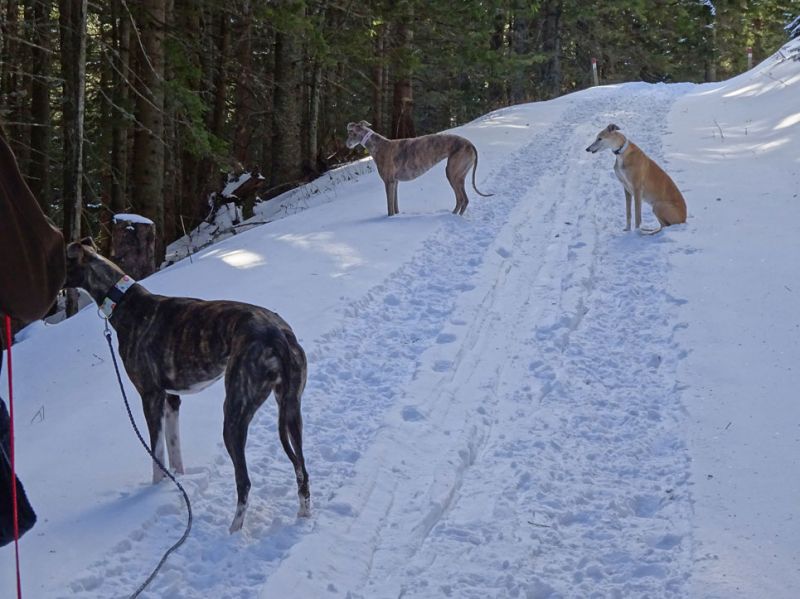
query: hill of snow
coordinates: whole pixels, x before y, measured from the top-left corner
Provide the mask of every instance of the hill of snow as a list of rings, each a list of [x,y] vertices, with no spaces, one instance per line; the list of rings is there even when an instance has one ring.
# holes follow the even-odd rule
[[[800,409],[796,389],[800,387],[800,202],[800,62],[788,58],[797,41],[746,74],[718,84],[629,84],[594,88],[550,101],[499,110],[454,131],[474,141],[480,153],[477,186],[495,197],[472,197],[465,218],[449,214],[455,202],[441,166],[399,188],[400,215],[387,219],[383,183],[364,160],[274,203],[272,221],[208,247],[143,281],[155,293],[249,301],[277,311],[293,326],[309,357],[309,381],[302,401],[314,516],[298,522],[293,471],[277,440],[274,404],[267,402],[251,425],[247,457],[254,486],[243,531],[231,537],[226,530],[235,506],[233,472],[221,438],[223,383],[184,399],[181,424],[187,487],[196,515],[192,534],[143,596],[176,598],[685,597],[796,597],[800,592],[800,523],[794,514],[800,493]],[[182,500],[169,483],[150,486],[150,465],[128,424],[96,310],[89,307],[63,324],[31,327],[14,348],[19,471],[41,520],[20,543],[25,598],[119,598],[131,594],[183,529]],[[688,201],[689,221],[650,238],[624,231],[624,198],[609,155],[583,151],[600,129],[613,121],[673,176]],[[0,596],[13,595],[13,550],[0,549]],[[143,427],[138,398],[128,383],[137,419]],[[655,221],[645,206],[645,225]]]

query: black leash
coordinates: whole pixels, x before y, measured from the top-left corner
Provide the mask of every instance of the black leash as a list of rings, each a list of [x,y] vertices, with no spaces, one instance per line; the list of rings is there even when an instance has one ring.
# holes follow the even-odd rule
[[[112,335],[108,323],[108,319],[104,317],[105,325],[105,330],[104,334],[108,343],[117,377],[129,419],[140,442],[147,452],[163,473],[171,479],[181,493],[186,504],[188,515],[186,527],[182,537],[166,551],[153,571],[129,598],[134,599],[140,595],[156,576],[170,554],[179,548],[189,536],[193,519],[191,506],[189,498],[184,488],[153,453],[143,438],[135,422],[124,388],[112,343]]]

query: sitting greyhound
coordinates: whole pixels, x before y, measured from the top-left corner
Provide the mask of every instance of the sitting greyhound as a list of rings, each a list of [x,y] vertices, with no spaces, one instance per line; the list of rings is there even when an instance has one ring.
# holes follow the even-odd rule
[[[449,134],[433,134],[410,139],[390,140],[373,131],[368,122],[363,121],[347,124],[348,137],[345,145],[351,149],[360,144],[368,150],[373,157],[379,173],[385,184],[389,217],[399,212],[397,200],[397,181],[409,181],[418,177],[447,157],[446,176],[456,196],[456,205],[452,214],[463,214],[469,202],[464,185],[466,175],[472,166],[472,187],[480,195],[486,197],[493,195],[480,192],[475,185],[475,173],[478,161],[478,155],[475,146],[468,140],[460,136]]]
[[[639,230],[641,223],[641,205],[642,199],[650,204],[659,223],[659,227],[655,229],[640,228],[641,232],[648,235],[658,233],[663,227],[686,222],[687,210],[684,198],[671,178],[635,144],[626,137],[615,124],[609,124],[606,128],[600,131],[595,140],[585,151],[593,153],[606,149],[612,150],[616,157],[614,171],[623,186],[626,200],[626,231],[631,229],[631,202],[633,198],[635,211],[635,227]]]
[[[117,333],[120,353],[126,372],[141,396],[153,454],[163,463],[165,435],[170,467],[178,473],[183,473],[178,426],[179,395],[198,392],[224,376],[225,388],[223,439],[234,466],[238,501],[230,532],[241,530],[251,485],[245,459],[245,447],[250,421],[273,390],[278,406],[278,426],[280,441],[295,470],[300,505],[298,516],[310,516],[310,494],[302,447],[301,397],[306,381],[306,357],[290,327],[279,315],[261,307],[233,301],[212,301],[152,294],[127,276],[113,263],[99,255],[91,239],[68,244],[66,287],[82,287],[91,295]],[[164,473],[153,463],[153,483],[160,481]]]

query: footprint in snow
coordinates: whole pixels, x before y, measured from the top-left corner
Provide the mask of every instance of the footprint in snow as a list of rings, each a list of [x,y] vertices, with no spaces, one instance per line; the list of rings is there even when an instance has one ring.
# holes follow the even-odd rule
[[[433,364],[432,369],[436,372],[446,372],[452,369],[453,363],[447,360],[438,360]]]
[[[405,406],[402,411],[402,417],[404,421],[410,422],[414,422],[424,420],[425,416],[414,407],[412,406]]]

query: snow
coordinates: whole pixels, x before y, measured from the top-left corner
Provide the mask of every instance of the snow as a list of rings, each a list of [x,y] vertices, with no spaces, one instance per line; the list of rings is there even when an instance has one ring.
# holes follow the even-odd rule
[[[795,223],[800,222],[800,101],[800,62],[769,62],[729,82],[703,88],[702,94],[691,94],[677,100],[671,119],[673,154],[670,165],[678,173],[700,172],[690,182],[695,227],[702,220],[713,224],[700,235],[688,229],[673,236],[683,250],[674,256],[675,271],[670,280],[671,293],[685,301],[677,317],[690,325],[678,333],[679,343],[691,352],[678,376],[689,385],[683,396],[689,411],[687,438],[693,460],[691,468],[696,521],[695,544],[694,597],[800,597],[800,557],[796,511],[800,494],[800,423],[797,390],[800,386],[800,303],[797,295],[800,291],[800,240]],[[725,135],[721,140],[715,119]],[[789,46],[800,49],[800,39]]]
[[[114,222],[123,222],[145,224],[151,225],[154,224],[153,221],[143,216],[136,214],[124,213],[114,214]]]
[[[142,281],[152,292],[249,301],[277,311],[293,326],[309,357],[309,378],[303,401],[306,459],[311,481],[313,517],[297,520],[294,473],[278,442],[273,402],[266,402],[251,426],[247,450],[253,489],[242,532],[227,534],[236,499],[232,469],[221,439],[223,382],[184,399],[181,422],[186,487],[196,515],[192,534],[142,596],[151,598],[394,597],[796,597],[800,591],[800,527],[794,513],[799,495],[800,411],[796,397],[800,344],[798,203],[800,62],[784,59],[799,43],[727,83],[701,85],[628,84],[595,88],[550,101],[499,110],[454,131],[474,141],[481,155],[476,184],[493,198],[472,197],[465,217],[455,217],[443,165],[399,188],[400,215],[387,219],[383,184],[365,159],[264,204],[247,227]],[[14,348],[19,470],[41,520],[20,543],[25,598],[129,596],[184,529],[181,497],[168,482],[150,486],[150,464],[128,424],[95,307],[57,325],[36,325]],[[583,151],[601,128],[613,122],[671,174],[688,199],[689,221],[650,237],[624,232],[624,192],[612,171],[613,156]],[[0,596],[13,595],[13,551],[0,549]],[[137,421],[144,426],[134,388],[127,383]],[[645,206],[645,227],[656,222]]]
[[[237,176],[229,176],[228,180],[221,194],[225,198],[232,198],[237,197],[234,192],[252,178],[252,174],[249,172],[244,172]]]

